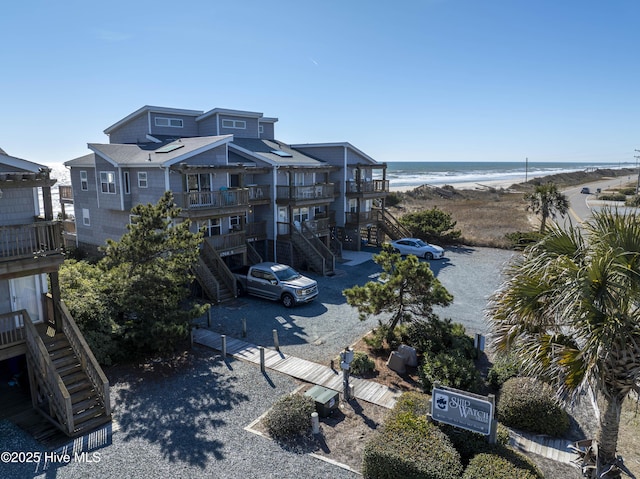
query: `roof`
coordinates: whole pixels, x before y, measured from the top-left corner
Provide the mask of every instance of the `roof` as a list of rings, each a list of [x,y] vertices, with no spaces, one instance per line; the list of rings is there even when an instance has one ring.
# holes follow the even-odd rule
[[[201,153],[230,142],[233,135],[225,135],[221,136],[215,136],[188,138],[183,138],[171,141],[158,143],[130,144],[87,144],[94,153],[66,162],[65,165],[74,167],[81,166],[95,166],[95,156],[97,155],[117,167],[141,167],[158,166],[167,167]]]
[[[238,110],[219,108],[215,108],[202,114],[196,118],[196,122],[202,120],[214,115],[219,114],[242,117],[251,118],[262,118],[263,114],[259,112],[254,112]]]
[[[292,149],[290,146],[276,140],[245,138],[234,138],[231,144],[229,145],[231,150],[236,149],[237,152],[243,153],[255,157],[275,166],[327,166],[326,162],[315,159],[299,151]]]
[[[202,115],[203,111],[199,110],[189,110],[154,106],[146,105],[132,113],[105,129],[104,133],[108,135],[114,130],[134,119],[143,114],[146,114],[150,112],[160,113],[189,116],[197,116]]]
[[[30,161],[8,155],[2,150],[0,154],[0,165],[5,165],[10,168],[14,168],[10,171],[17,171],[15,170],[37,173],[44,169],[49,169],[44,165],[38,164]],[[8,171],[4,168],[0,168],[0,170]]]
[[[374,163],[379,163],[371,157],[348,142],[334,142],[332,143],[313,143],[301,144],[289,145],[293,148],[311,148],[334,147],[343,147],[352,150],[366,159]]]

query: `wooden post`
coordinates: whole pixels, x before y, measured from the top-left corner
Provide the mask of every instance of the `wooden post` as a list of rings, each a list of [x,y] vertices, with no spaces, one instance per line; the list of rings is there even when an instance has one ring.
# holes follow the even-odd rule
[[[498,421],[492,418],[490,426],[490,433],[488,437],[488,442],[491,444],[495,444],[497,441],[497,427]],[[492,406],[493,413],[493,417],[495,417],[495,395],[490,393],[487,397]]]
[[[280,350],[279,346],[279,342],[278,333],[276,329],[273,329],[272,331],[273,333],[274,348],[278,351]]]
[[[221,335],[221,339],[222,343],[221,347],[223,360],[225,360],[227,356],[227,346],[226,335]]]
[[[264,347],[260,346],[259,348],[260,356],[260,366],[261,372],[265,373],[265,352]]]
[[[247,333],[246,318],[242,318],[242,337],[246,339]]]

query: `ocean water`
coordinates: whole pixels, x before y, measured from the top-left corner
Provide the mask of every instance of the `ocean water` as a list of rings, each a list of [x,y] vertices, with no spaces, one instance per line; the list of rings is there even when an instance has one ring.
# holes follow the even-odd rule
[[[630,163],[605,163],[541,162],[523,162],[388,162],[386,176],[389,181],[391,189],[399,187],[415,187],[426,184],[440,186],[447,184],[454,186],[461,183],[476,183],[481,184],[487,181],[495,181],[512,180],[516,183],[537,177],[596,168],[603,168],[616,169],[636,166]]]

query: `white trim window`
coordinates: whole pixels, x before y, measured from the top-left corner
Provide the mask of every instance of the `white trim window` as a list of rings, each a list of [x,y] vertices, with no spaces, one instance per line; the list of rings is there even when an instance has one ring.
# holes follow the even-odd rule
[[[82,209],[83,225],[85,226],[89,226],[91,225],[90,220],[90,216],[89,209],[85,208]]]
[[[246,121],[242,120],[223,119],[222,122],[222,128],[241,129],[246,129]]]
[[[80,174],[80,182],[81,190],[84,191],[88,191],[88,176],[87,171],[81,169]]]
[[[264,132],[264,126],[259,124],[258,129],[259,134],[263,134]]]
[[[220,218],[212,218],[214,219],[209,219],[202,221],[198,221],[197,225],[199,230],[203,230],[204,228],[204,233],[205,237],[209,237],[219,235],[221,235],[221,223]]]
[[[113,171],[101,171],[100,173],[101,193],[114,194],[116,193],[115,174]]]
[[[148,179],[147,172],[138,172],[138,187],[141,188],[147,188],[148,186]]]
[[[229,229],[233,231],[240,231],[242,226],[242,215],[235,215],[229,217]],[[245,214],[244,219],[245,224],[247,223],[247,219]]]
[[[156,126],[161,127],[166,127],[183,128],[183,121],[182,119],[162,117],[155,117],[154,121]]]
[[[305,207],[301,208],[294,208],[292,213],[294,222],[294,224],[297,222],[301,223],[309,220],[309,209],[308,207]]]
[[[123,173],[123,177],[124,189],[125,194],[130,194],[130,175],[128,171],[124,171]]]

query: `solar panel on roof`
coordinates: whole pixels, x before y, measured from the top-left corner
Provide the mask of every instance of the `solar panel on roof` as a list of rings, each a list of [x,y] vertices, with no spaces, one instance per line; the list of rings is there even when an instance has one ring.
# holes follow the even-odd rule
[[[168,153],[180,148],[181,148],[185,145],[184,144],[174,143],[172,143],[155,150],[156,153]]]
[[[286,152],[281,150],[272,150],[271,153],[275,154],[281,157],[292,157],[292,154]]]

